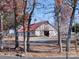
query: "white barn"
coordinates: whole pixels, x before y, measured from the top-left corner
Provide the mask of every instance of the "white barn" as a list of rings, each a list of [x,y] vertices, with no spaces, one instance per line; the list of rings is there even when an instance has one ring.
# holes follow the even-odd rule
[[[56,36],[57,35],[57,31],[54,27],[50,25],[48,21],[43,21],[45,22],[40,22],[35,25],[41,24],[35,29],[35,35],[38,36],[49,36],[47,37]]]
[[[55,26],[52,26],[48,21],[45,21],[36,23],[30,25],[30,35],[33,36],[48,36],[49,37],[58,35],[57,34],[57,30],[53,27]],[[19,32],[23,32],[23,27],[18,30]],[[27,31],[27,25],[26,27],[26,33]]]

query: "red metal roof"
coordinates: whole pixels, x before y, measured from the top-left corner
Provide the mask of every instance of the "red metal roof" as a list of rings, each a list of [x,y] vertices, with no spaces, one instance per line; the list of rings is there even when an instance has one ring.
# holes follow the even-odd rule
[[[48,22],[49,21],[45,21],[36,23],[30,25],[30,31],[34,31],[35,30],[40,26],[43,24],[47,24]],[[18,32],[23,32],[23,25],[19,30],[18,28]],[[27,25],[26,24],[25,28],[26,26],[25,31],[27,31]]]

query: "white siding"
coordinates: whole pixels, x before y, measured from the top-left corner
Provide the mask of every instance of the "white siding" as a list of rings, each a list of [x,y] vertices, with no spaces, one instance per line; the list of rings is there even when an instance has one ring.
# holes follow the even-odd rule
[[[35,35],[40,36],[44,36],[44,31],[49,31],[49,36],[56,36],[57,34],[57,32],[51,25],[47,24],[43,24],[37,28],[35,32]]]

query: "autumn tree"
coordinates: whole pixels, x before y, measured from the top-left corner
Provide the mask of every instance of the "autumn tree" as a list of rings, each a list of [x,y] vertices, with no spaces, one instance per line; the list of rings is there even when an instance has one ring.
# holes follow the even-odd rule
[[[26,7],[25,9],[26,5],[26,3],[24,6],[25,1],[23,0],[13,0],[14,8],[15,21],[15,43],[16,41],[15,45],[15,49],[19,47],[18,37],[18,33],[17,29],[18,25],[20,25],[21,22],[19,21],[22,20],[20,21],[25,20],[23,18],[23,14],[25,17],[25,13]],[[18,17],[22,17],[21,19]],[[25,41],[25,37],[24,35],[24,39]],[[23,21],[23,22],[24,22],[25,21]],[[25,31],[24,32],[25,34]]]
[[[7,27],[6,28],[9,29],[10,27],[14,26],[15,29],[15,42],[16,44],[15,44],[15,48],[19,47],[19,42],[18,42],[18,32],[17,32],[17,28],[20,23],[20,20],[22,21],[23,19],[22,19],[22,15],[23,15],[23,8],[24,8],[24,3],[23,0],[2,0],[0,1],[0,13],[4,13],[2,14],[3,15],[3,18],[5,22],[2,24],[5,25],[5,26],[2,26],[5,27],[7,25]],[[6,21],[6,19],[8,20]],[[21,19],[20,18],[21,17]],[[8,23],[6,24],[6,23]],[[0,29],[2,28],[2,27]],[[2,22],[1,22],[2,23]],[[7,24],[8,24],[8,25]]]
[[[27,52],[31,51],[30,50],[30,40],[29,42],[30,36],[30,23],[32,19],[31,18],[33,14],[35,8],[35,4],[36,0],[33,0],[32,10],[31,11],[29,15],[28,21],[27,34]]]
[[[4,20],[6,15],[7,15],[12,12],[13,7],[12,6],[11,4],[12,4],[12,2],[10,2],[11,0],[0,0],[0,32],[2,32],[1,36],[3,36],[3,29],[5,28],[3,26],[4,25]],[[2,38],[1,38],[1,41],[2,41]],[[10,3],[9,2],[10,2]]]

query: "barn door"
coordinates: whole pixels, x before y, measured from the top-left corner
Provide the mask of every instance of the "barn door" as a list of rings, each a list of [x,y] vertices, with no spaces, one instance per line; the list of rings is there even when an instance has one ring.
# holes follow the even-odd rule
[[[49,37],[49,31],[44,31],[44,35]]]

